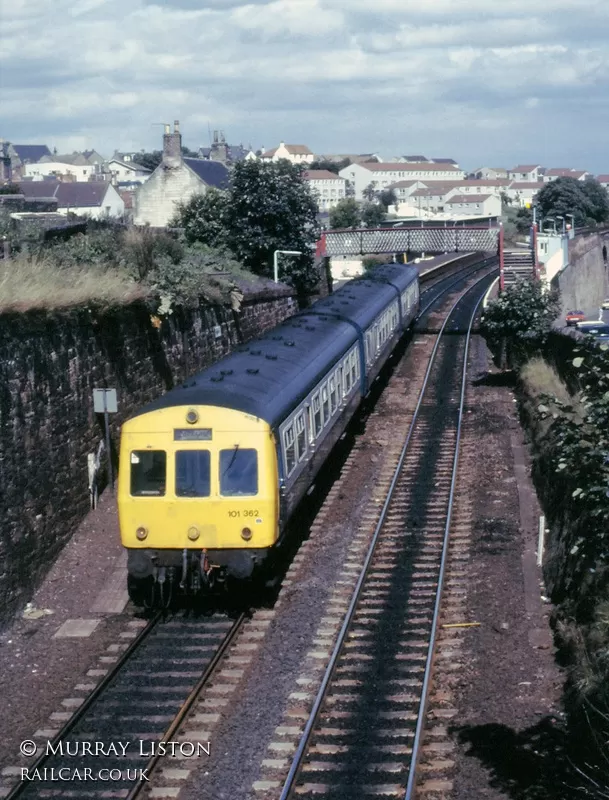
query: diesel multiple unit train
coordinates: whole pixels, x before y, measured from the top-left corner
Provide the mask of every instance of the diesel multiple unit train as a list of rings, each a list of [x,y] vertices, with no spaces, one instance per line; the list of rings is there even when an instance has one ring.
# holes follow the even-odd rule
[[[129,594],[136,603],[165,602],[179,590],[193,594],[228,576],[247,579],[283,537],[289,519],[405,330],[411,326],[419,311],[418,269],[407,265],[390,264],[376,268],[364,278],[353,281],[258,338],[246,344],[145,407],[122,426],[118,502],[122,545],[128,549]]]

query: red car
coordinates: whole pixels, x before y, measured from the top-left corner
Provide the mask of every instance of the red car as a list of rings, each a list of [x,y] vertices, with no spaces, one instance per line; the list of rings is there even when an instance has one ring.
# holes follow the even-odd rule
[[[577,324],[577,323],[585,320],[585,315],[583,311],[579,310],[574,310],[566,313],[566,326],[572,326]]]

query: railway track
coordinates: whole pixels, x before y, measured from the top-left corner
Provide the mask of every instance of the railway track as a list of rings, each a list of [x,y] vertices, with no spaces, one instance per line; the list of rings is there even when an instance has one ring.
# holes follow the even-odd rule
[[[384,795],[414,798],[416,766],[423,734],[427,697],[430,685],[456,483],[469,334],[481,296],[481,284],[486,289],[492,278],[485,277],[456,302],[438,337],[402,453],[343,622],[280,794],[281,800],[321,793],[327,798],[352,798]],[[337,599],[352,589],[346,586],[338,591]]]
[[[120,797],[132,800],[145,790],[154,771],[155,783],[160,772],[177,773],[181,770],[159,769],[161,752],[155,744],[184,738],[182,723],[214,676],[219,662],[241,627],[244,615],[233,621],[225,615],[217,614],[209,617],[174,617],[170,619],[156,618],[144,629],[108,675],[78,709],[67,725],[52,739],[50,750],[43,751],[38,760],[27,767],[31,775],[38,769],[36,781],[21,780],[9,794],[8,798],[61,797]],[[422,313],[427,312],[443,294],[494,260],[490,259],[476,262],[457,274],[445,276],[422,293]],[[126,747],[126,753],[103,755],[66,755],[68,744],[85,742],[122,742]],[[63,782],[56,779],[60,769],[78,770],[81,777],[87,769],[95,776],[103,769],[117,770],[110,781]],[[191,746],[197,740],[204,747],[208,744],[204,734],[209,727],[205,718],[218,715],[201,713],[196,736],[188,736]],[[429,400],[421,404],[420,417],[431,412]],[[64,744],[64,756],[51,754],[60,742]],[[175,777],[174,783],[184,779],[184,774]],[[146,777],[137,778],[141,769]]]
[[[200,735],[190,735],[187,744],[180,739],[180,726],[216,672],[217,666],[242,627],[247,615],[241,613],[235,619],[216,613],[209,616],[176,615],[168,619],[159,614],[142,630],[106,677],[55,737],[43,746],[38,760],[27,767],[27,778],[20,781],[8,795],[8,800],[31,800],[42,797],[83,798],[119,797],[133,800],[143,793],[159,760],[164,754],[196,759],[208,753],[209,743]],[[176,742],[163,750],[158,745],[162,742]]]

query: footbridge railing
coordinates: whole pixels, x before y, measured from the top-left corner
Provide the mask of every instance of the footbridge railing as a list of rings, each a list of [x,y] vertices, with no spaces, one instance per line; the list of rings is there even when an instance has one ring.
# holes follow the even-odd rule
[[[468,252],[477,251],[499,253],[500,226],[490,227],[448,227],[429,227],[331,230],[325,232],[318,243],[317,252],[318,257],[391,253],[406,253],[411,252],[422,253]]]

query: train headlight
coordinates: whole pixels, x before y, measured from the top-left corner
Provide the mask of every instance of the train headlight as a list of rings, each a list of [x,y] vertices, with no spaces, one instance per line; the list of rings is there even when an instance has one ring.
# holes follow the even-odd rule
[[[192,541],[194,541],[198,539],[200,535],[200,531],[199,530],[196,526],[193,526],[188,529],[188,538]]]
[[[186,421],[190,424],[194,424],[198,421],[199,417],[197,411],[193,409],[189,409],[186,415]]]
[[[241,532],[241,536],[245,541],[249,541],[252,537],[252,531],[249,527],[244,527]]]
[[[138,540],[142,541],[146,539],[148,535],[148,531],[146,527],[141,526],[137,528],[136,532],[136,536]]]

